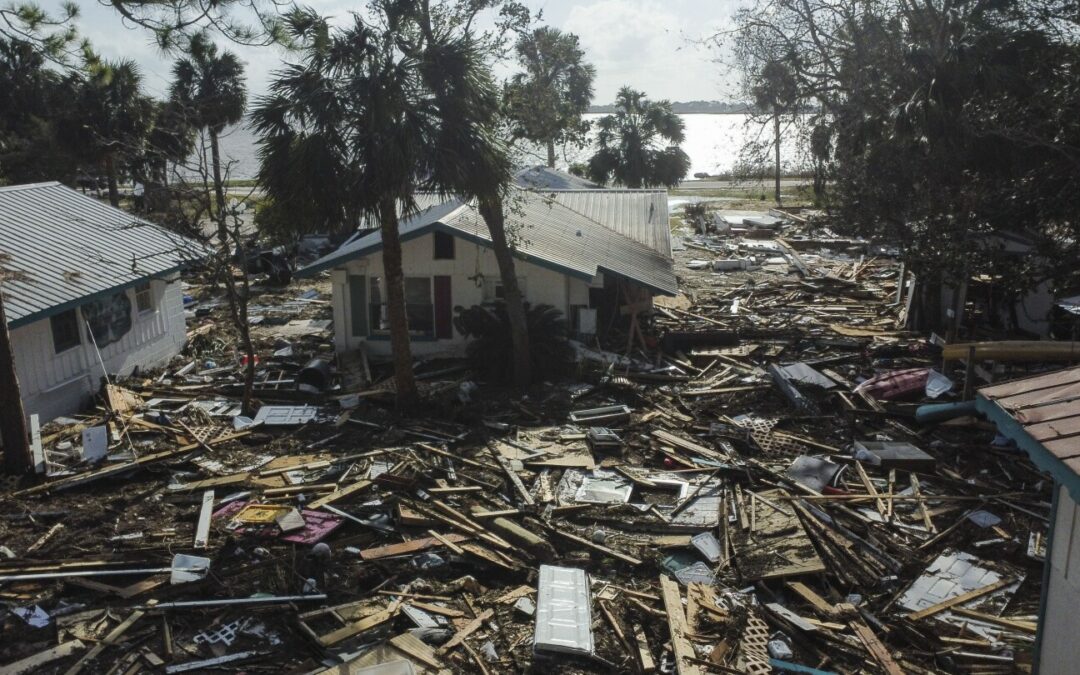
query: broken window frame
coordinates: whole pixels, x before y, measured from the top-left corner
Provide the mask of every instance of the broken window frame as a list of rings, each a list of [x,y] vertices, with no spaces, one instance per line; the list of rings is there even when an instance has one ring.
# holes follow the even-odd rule
[[[406,300],[406,310],[410,336],[415,337],[434,338],[436,333],[435,329],[434,286],[433,278],[429,276],[405,276],[404,281]],[[388,336],[390,331],[388,308],[384,298],[383,276],[370,276],[368,290],[369,334],[373,336]],[[427,303],[410,302],[410,283],[422,282],[426,283]],[[412,290],[415,300],[418,296],[415,286]]]
[[[439,231],[433,232],[433,260],[455,260],[456,246],[455,237],[451,234]]]
[[[81,346],[82,340],[80,325],[77,309],[73,308],[50,317],[50,328],[55,354],[59,355]]]
[[[141,317],[153,313],[156,309],[154,301],[152,285],[150,281],[146,281],[135,286],[133,290],[137,315]]]

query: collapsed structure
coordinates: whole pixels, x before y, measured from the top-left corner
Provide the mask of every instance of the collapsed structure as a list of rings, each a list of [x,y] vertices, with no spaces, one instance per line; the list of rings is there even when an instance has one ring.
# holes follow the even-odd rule
[[[331,366],[343,324],[336,271],[284,290],[263,289],[251,311],[259,357],[255,418],[239,414],[239,365],[211,290],[191,283],[198,317],[182,359],[161,370],[115,380],[76,424],[45,426],[39,446],[47,472],[36,485],[9,486],[0,500],[0,599],[8,609],[0,629],[0,673],[161,671],[173,673],[239,668],[301,673],[586,672],[769,673],[1016,673],[1035,669],[1043,582],[1054,482],[975,409],[973,372],[1001,380],[1057,366],[1036,361],[987,360],[965,347],[950,352],[904,329],[905,285],[898,264],[790,214],[736,216],[723,234],[687,235],[674,245],[679,295],[654,298],[647,340],[628,342],[625,315],[605,341],[578,345],[578,378],[538,385],[525,398],[475,381],[468,364],[418,363],[426,401],[422,413],[398,416],[387,408],[389,370],[377,362]],[[459,203],[421,217],[461,233],[471,210]],[[1058,664],[1077,647],[1054,633]],[[545,197],[527,208],[555,212],[563,206]],[[615,263],[589,258],[602,272]],[[87,451],[105,438],[104,455]]]

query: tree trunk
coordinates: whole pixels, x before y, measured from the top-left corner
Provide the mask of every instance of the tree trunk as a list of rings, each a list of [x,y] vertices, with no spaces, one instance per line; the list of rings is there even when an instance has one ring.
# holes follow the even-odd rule
[[[513,355],[513,373],[515,386],[523,388],[527,387],[531,381],[531,361],[527,317],[524,305],[524,299],[517,281],[513,254],[506,235],[503,205],[501,198],[494,197],[480,200],[479,209],[490,233],[504,291],[504,296],[511,332]]]
[[[781,204],[781,161],[780,157],[781,143],[781,133],[780,116],[779,112],[774,109],[774,129],[775,163],[775,201],[779,207]]]
[[[386,298],[397,393],[398,408],[410,408],[418,403],[418,393],[414,373],[404,291],[404,276],[402,264],[402,251],[398,228],[397,201],[391,197],[382,200],[379,207],[380,226],[383,248],[382,253],[386,290]]]
[[[244,367],[244,385],[241,406],[244,416],[252,416],[254,412],[252,405],[255,373],[255,354],[250,332],[247,307],[248,291],[246,260],[241,246],[239,230],[235,236],[235,250],[241,257],[240,265],[243,282],[243,294],[238,290],[234,279],[232,261],[234,248],[231,244],[227,220],[226,202],[221,169],[218,132],[210,128],[211,158],[216,207],[213,211],[217,224],[223,272],[230,310],[230,314],[240,338],[241,346],[246,357],[246,363]]]
[[[116,173],[115,160],[114,154],[110,151],[105,154],[105,166],[107,178],[108,193],[110,203],[113,207],[118,208],[120,204],[120,199],[118,187],[118,181]]]
[[[3,304],[2,292],[0,292],[0,383],[0,441],[3,445],[4,465],[7,472],[14,475],[20,475],[29,472],[33,463],[28,437],[25,414],[22,402],[8,326]]]
[[[554,139],[547,139],[547,164],[549,168],[555,168],[556,156],[555,146]]]

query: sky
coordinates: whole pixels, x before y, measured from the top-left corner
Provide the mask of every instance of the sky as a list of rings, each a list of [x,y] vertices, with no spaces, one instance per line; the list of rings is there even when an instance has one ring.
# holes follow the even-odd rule
[[[700,43],[730,25],[730,17],[742,0],[523,0],[534,12],[542,11],[542,23],[578,35],[587,58],[597,69],[594,104],[611,103],[618,88],[626,84],[645,92],[651,98],[678,101],[701,100],[735,101],[739,98],[732,78],[725,68],[715,62],[718,52]],[[146,30],[127,26],[116,11],[93,0],[77,0],[81,13],[78,23],[81,34],[90,40],[98,52],[107,58],[131,58],[140,65],[148,91],[162,96],[168,87],[172,57],[161,53]],[[264,92],[274,69],[291,56],[273,47],[251,48],[229,45],[246,64],[250,90],[254,96]],[[350,10],[361,6],[362,0],[306,0],[305,4],[336,21],[347,21]],[[514,71],[511,63],[496,70],[499,77],[507,77]],[[40,2],[47,10],[59,6],[58,0]]]

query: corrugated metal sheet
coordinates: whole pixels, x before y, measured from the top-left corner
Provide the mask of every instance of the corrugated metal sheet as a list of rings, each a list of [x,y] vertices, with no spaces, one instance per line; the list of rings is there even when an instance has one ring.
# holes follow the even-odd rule
[[[546,194],[519,190],[507,202],[507,225],[520,257],[584,279],[591,279],[600,271],[629,279],[659,292],[674,296],[678,289],[671,259],[645,245],[605,227],[596,221],[566,207]],[[490,245],[490,237],[485,224],[473,205],[454,201],[430,209],[401,223],[400,230],[403,239],[419,236],[433,229],[441,229],[480,243]],[[349,243],[300,271],[302,277],[372,253],[381,247],[381,235],[375,231]]]
[[[612,230],[646,246],[669,258],[672,254],[670,224],[666,190],[628,190],[612,189],[608,190],[568,190],[554,191],[544,194],[564,206],[591,219]]]
[[[44,183],[0,188],[0,252],[9,258],[0,262],[3,268],[17,274],[5,284],[5,309],[9,325],[18,326],[59,312],[82,303],[90,297],[132,285],[152,276],[168,272],[206,255],[200,244],[57,183]]]
[[[1078,367],[1006,383],[982,388],[978,392],[980,396],[994,403],[1017,422],[1030,437],[1059,459],[1070,460],[1080,457],[1080,367]]]

